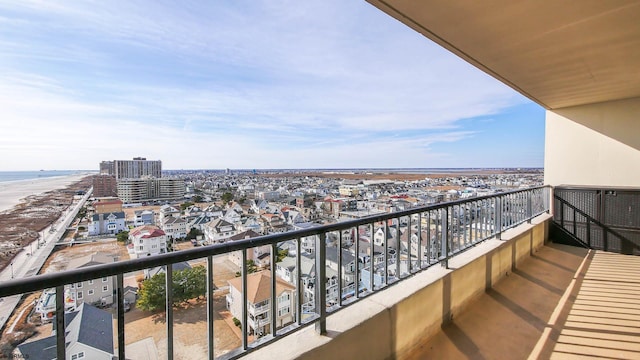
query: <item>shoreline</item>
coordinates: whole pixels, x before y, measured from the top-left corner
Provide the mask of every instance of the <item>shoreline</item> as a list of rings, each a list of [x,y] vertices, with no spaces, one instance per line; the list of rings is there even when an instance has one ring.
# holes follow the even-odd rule
[[[51,191],[64,189],[71,184],[91,175],[88,173],[76,174],[19,180],[13,180],[0,182],[0,213],[11,210],[21,203],[27,197],[42,194]]]

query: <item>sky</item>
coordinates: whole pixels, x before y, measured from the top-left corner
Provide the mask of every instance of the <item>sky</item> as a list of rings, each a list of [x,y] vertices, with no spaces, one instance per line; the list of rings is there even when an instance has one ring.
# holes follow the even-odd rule
[[[99,161],[139,157],[163,161],[163,169],[379,168],[543,167],[544,110],[512,89],[460,59],[364,1],[327,0],[129,1],[72,1],[0,0],[0,171],[51,169],[98,169]]]

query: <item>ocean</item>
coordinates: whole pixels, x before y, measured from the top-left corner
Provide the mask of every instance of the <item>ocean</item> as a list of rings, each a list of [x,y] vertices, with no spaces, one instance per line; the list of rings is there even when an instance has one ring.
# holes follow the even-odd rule
[[[0,182],[14,181],[35,179],[52,177],[73,175],[73,174],[86,172],[87,171],[71,170],[50,170],[44,171],[0,171]]]

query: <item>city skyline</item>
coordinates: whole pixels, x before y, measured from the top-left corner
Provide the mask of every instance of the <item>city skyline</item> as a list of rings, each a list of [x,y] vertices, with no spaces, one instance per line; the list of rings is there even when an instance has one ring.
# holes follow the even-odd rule
[[[25,2],[0,4],[0,104],[3,108],[3,119],[0,123],[0,148],[5,155],[0,171],[50,169],[94,169],[101,159],[129,158],[143,153],[147,158],[162,160],[166,169],[418,168],[543,167],[544,109],[364,2],[307,2],[303,3],[243,2],[211,5],[188,1],[179,5],[108,3]]]

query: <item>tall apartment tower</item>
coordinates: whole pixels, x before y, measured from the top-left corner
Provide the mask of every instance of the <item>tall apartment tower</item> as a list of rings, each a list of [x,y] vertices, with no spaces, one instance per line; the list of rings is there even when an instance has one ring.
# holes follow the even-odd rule
[[[114,160],[113,162],[114,174],[117,179],[128,179],[151,178],[160,178],[162,173],[162,164],[160,160],[146,160],[146,158],[136,157],[131,160]]]
[[[103,175],[115,175],[114,162],[115,161],[102,161],[100,164],[100,174]]]

